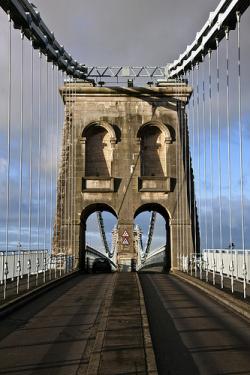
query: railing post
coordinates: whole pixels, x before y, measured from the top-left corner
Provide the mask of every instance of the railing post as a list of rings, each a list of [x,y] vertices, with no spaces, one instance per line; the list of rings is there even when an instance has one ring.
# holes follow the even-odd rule
[[[208,274],[209,268],[208,270],[209,265],[208,254],[208,250],[206,253],[206,267],[205,265],[206,273],[206,282],[208,282]]]
[[[200,253],[199,262],[199,268],[200,280],[204,279],[203,278],[203,253]]]
[[[9,271],[8,266],[8,264],[7,259],[4,264],[4,300],[6,299],[7,287],[7,279]]]
[[[31,259],[29,258],[27,262],[27,272],[28,270],[27,277],[27,288],[29,291],[30,287],[30,281],[31,265]]]
[[[37,254],[36,263],[36,287],[38,285],[38,281],[39,271],[40,263],[38,255]]]
[[[221,289],[223,289],[224,285],[224,271],[223,273],[224,268],[223,255],[222,250],[221,252],[221,263],[220,267],[221,283]]]
[[[1,277],[1,286],[4,282],[4,255],[1,251],[0,256],[2,264]]]
[[[15,252],[12,252],[13,259],[12,270],[12,276],[11,281],[14,281],[15,273]]]
[[[55,269],[55,280],[57,277],[57,267],[56,256],[54,255],[53,257]]]
[[[214,249],[213,252],[213,285],[215,285],[215,276],[216,262],[215,263]]]
[[[232,258],[229,266],[229,269],[231,273],[231,292],[234,293],[234,263]]]
[[[52,277],[52,256],[50,253],[49,260],[49,278],[51,281]]]
[[[20,276],[21,274],[21,263],[20,258],[17,263],[17,294],[19,294]]]
[[[45,252],[44,252],[43,267],[43,281],[45,284],[46,280],[46,273],[47,261]]]
[[[245,261],[243,264],[243,270],[242,268],[243,276],[243,294],[245,300],[246,297],[246,290],[247,274],[247,269]]]
[[[23,277],[24,263],[24,251],[22,251],[22,261],[21,274],[21,280]]]

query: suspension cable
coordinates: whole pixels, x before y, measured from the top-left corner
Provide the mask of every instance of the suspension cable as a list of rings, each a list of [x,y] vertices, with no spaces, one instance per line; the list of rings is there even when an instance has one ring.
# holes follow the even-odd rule
[[[156,212],[154,211],[152,211],[150,219],[147,241],[144,253],[145,255],[145,256],[149,253],[151,246],[153,235],[155,225],[156,217]]]
[[[60,192],[58,192],[59,187],[59,183],[58,179],[59,175],[59,97],[58,93],[59,83],[59,72],[57,67],[56,82],[56,87],[57,91],[56,100],[56,139],[55,158],[55,162],[56,168],[55,173],[56,187],[55,185],[56,190],[55,197],[56,210],[55,217],[55,222],[54,241],[54,245],[53,249],[55,254],[57,253],[58,241],[58,237],[59,217],[58,213],[60,212],[59,208],[58,197],[60,196]],[[56,271],[56,266],[55,268],[55,273]]]
[[[64,111],[64,118],[60,117],[63,129],[62,129],[61,150],[60,174],[60,181],[59,179],[60,187],[60,252],[64,251],[64,216],[63,211],[65,206],[64,205],[64,168],[64,154],[65,134],[65,109]],[[62,84],[64,84],[64,73],[62,70],[61,75]],[[61,275],[62,269],[60,266],[60,277]]]
[[[212,250],[214,247],[214,225],[213,204],[213,158],[212,137],[212,90],[212,86],[211,65],[211,55],[212,53],[211,48],[208,53],[208,66],[209,66],[208,70],[209,78],[208,76],[209,84],[209,134],[210,164],[210,170],[211,176],[210,174],[211,194],[211,244]]]
[[[39,257],[40,245],[40,229],[41,219],[40,221],[41,206],[40,202],[41,196],[41,99],[42,95],[41,91],[42,81],[42,54],[40,50],[39,53],[39,66],[38,93],[38,175],[37,190],[38,202],[37,209],[38,207],[37,214],[37,256],[36,265],[37,269],[36,280],[36,286],[38,283],[38,275],[40,263]]]
[[[199,122],[200,116],[200,110],[199,112],[200,104],[200,92],[199,88],[200,84],[200,77],[199,73],[200,67],[198,62],[196,65],[196,123],[197,143],[197,156],[198,160],[197,161],[198,167],[197,180],[198,178],[197,186],[198,190],[197,194],[198,214],[200,221],[201,219],[201,170],[200,155],[201,151],[200,142],[200,120]]]
[[[97,220],[101,237],[105,252],[111,257],[114,254],[111,254],[111,251],[110,251],[106,236],[104,225],[102,214],[100,211],[98,211],[96,212],[97,218]]]
[[[41,205],[40,207],[41,191],[41,101],[42,91],[41,93],[42,85],[42,55],[40,51],[39,54],[39,80],[38,101],[38,115],[39,119],[38,128],[39,126],[38,133],[38,183],[38,204],[37,221],[38,225],[37,238],[38,250],[40,250],[40,211]]]
[[[73,159],[74,163],[73,174],[73,216],[74,220],[73,225],[73,235],[74,235],[73,239],[73,243],[74,255],[73,253],[74,259],[74,269],[76,266],[76,245],[77,247],[76,240],[76,222],[77,218],[76,205],[76,201],[77,187],[76,183],[77,169],[77,148],[76,150],[77,144],[77,131],[76,126],[75,115],[73,119],[74,121],[74,125],[73,142]],[[77,107],[76,103],[77,91],[77,82],[75,78],[74,83],[74,100],[75,108]]]
[[[206,98],[205,93],[205,68],[204,57],[203,59],[203,70],[202,85],[203,89],[202,102],[202,119],[203,131],[204,151],[204,162],[203,160],[204,166],[204,191],[205,211],[205,244],[206,250],[208,247],[208,239],[207,220],[207,154],[206,156],[207,148],[206,134],[205,117],[205,102]]]
[[[69,93],[68,80],[68,76],[66,73],[65,77],[66,81],[66,120],[65,125],[66,129],[65,136],[65,140],[64,161],[64,202],[65,200],[64,207],[64,221],[65,225],[64,238],[64,251],[66,257],[67,251],[67,245],[68,231],[67,218],[68,212],[67,201],[68,189],[67,178],[68,158],[68,136],[69,116],[69,97],[68,99]]]
[[[54,203],[53,196],[53,161],[54,141],[54,65],[52,61],[51,68],[51,122],[50,127],[51,131],[50,148],[50,162],[51,166],[50,175],[50,258],[51,260],[52,250],[52,237],[53,217],[53,207]],[[50,279],[51,277],[51,266],[50,268]]]
[[[243,152],[243,133],[242,129],[241,108],[241,61],[240,38],[240,13],[238,12],[236,13],[237,21],[237,39],[238,61],[238,114],[239,134],[240,156],[240,184],[241,206],[241,234],[242,238],[243,260],[243,265],[242,269],[243,273],[243,293],[245,299],[246,297],[246,274],[247,270],[246,265],[246,261],[245,238],[245,220],[244,197],[244,175]]]
[[[179,214],[180,206],[180,202],[179,197],[180,193],[180,189],[179,168],[179,164],[178,166],[179,158],[179,145],[180,141],[179,133],[180,129],[177,128],[176,131],[176,137],[175,135],[176,141],[176,156],[175,154],[176,160],[175,159],[176,165],[176,178],[177,182],[176,201],[176,235],[177,253],[177,257],[178,269],[181,270],[181,262],[180,243],[180,224],[179,220],[180,220]],[[175,78],[175,83],[177,87],[177,95],[178,93],[178,80],[179,79]]]
[[[193,88],[192,101],[192,146],[193,162],[192,166],[194,169],[195,163],[195,157],[194,159],[195,153],[195,107],[195,103],[194,74],[194,66],[192,66],[192,68],[191,83]],[[194,241],[195,251],[197,251],[197,235],[196,237],[197,229],[197,222],[195,196],[195,188],[194,184],[195,182],[193,180],[193,188],[192,188],[194,192],[193,194],[192,209],[193,218],[194,232]],[[195,260],[195,275],[196,277],[197,267],[197,257]]]
[[[17,278],[17,294],[19,294],[19,280],[21,275],[22,269],[20,259],[21,254],[22,232],[22,210],[23,180],[23,81],[24,83],[23,76],[23,45],[24,35],[22,29],[21,32],[21,55],[20,68],[21,66],[20,73],[21,77],[20,78],[20,132],[19,155],[19,200],[18,229],[19,227],[18,234],[18,254],[17,273],[18,271]]]
[[[32,39],[31,42],[31,95],[31,127],[29,137],[30,142],[29,149],[29,211],[28,215],[29,219],[29,248],[28,246],[29,252],[28,262],[27,269],[28,267],[27,289],[31,288],[30,287],[31,260],[30,257],[31,257],[32,235],[32,209],[33,203],[32,205],[33,193],[33,182],[32,184],[33,176],[33,172],[32,168],[33,164],[32,160],[33,146],[33,138],[34,116],[34,67],[33,50]]]
[[[185,118],[184,107],[181,99],[180,102],[180,109],[181,131],[181,148],[182,152],[181,155],[181,159],[182,191],[181,197],[182,201],[182,243],[183,255],[184,267],[184,271],[187,272],[187,261],[188,257],[187,240],[186,215],[186,211],[185,213],[186,205],[186,175],[185,171],[186,167],[186,157],[185,153],[186,149],[185,140]],[[181,73],[183,74],[180,78],[180,90],[182,96],[183,90],[183,86],[184,72]]]
[[[47,260],[46,255],[47,233],[47,172],[46,168],[48,160],[46,149],[44,149],[45,155],[45,167],[44,171],[45,175],[44,188],[44,236],[44,256],[43,260],[44,282],[46,281]],[[45,102],[46,108],[45,113],[46,111],[45,137],[45,148],[47,147],[48,143],[48,132],[49,112],[49,84],[48,59],[46,62],[46,98]]]
[[[223,244],[222,223],[222,174],[221,153],[221,132],[220,111],[220,80],[219,59],[219,41],[220,40],[216,39],[216,65],[217,77],[216,81],[217,87],[217,125],[218,147],[218,159],[219,181],[219,234],[220,254],[221,284],[221,288],[223,288],[223,267],[224,269],[222,251]]]
[[[72,94],[71,107],[71,200],[70,198],[71,206],[71,256],[73,256],[73,227],[74,215],[73,217],[74,211],[74,202],[73,204],[74,198],[74,145],[74,116],[73,112],[74,108],[74,79],[72,75],[71,81],[72,91],[71,89]]]
[[[229,246],[231,254],[231,261],[230,265],[231,273],[231,288],[232,294],[234,291],[234,282],[233,277],[234,271],[233,252],[232,229],[232,198],[231,175],[231,127],[229,109],[229,83],[230,85],[229,78],[229,30],[228,27],[225,31],[226,37],[226,119],[227,125],[228,141],[228,145],[227,149],[228,153],[228,181],[229,203],[229,239],[230,237]]]
[[[12,82],[12,74],[11,70],[12,60],[12,55],[11,51],[12,47],[12,24],[11,20],[10,15],[8,15],[9,27],[9,66],[8,89],[8,108],[7,131],[7,185],[6,208],[6,247],[5,251],[4,274],[5,274],[4,281],[4,293],[3,297],[6,298],[7,281],[8,271],[8,263],[7,259],[8,255],[9,239],[9,204],[10,190],[9,186],[10,178],[10,166],[11,148],[10,144],[11,140],[10,138],[11,132],[11,122],[12,92],[11,88]]]
[[[69,203],[67,199],[69,200],[69,184],[67,180],[68,179],[69,167],[69,137],[70,115],[70,88],[68,83],[69,81],[69,77],[68,75],[66,76],[67,82],[66,80],[67,93],[68,97],[67,98],[67,110],[66,114],[67,118],[66,123],[67,130],[66,134],[65,153],[65,173],[64,177],[65,185],[65,219],[65,223],[66,227],[65,232],[65,253],[66,257],[67,257],[69,245],[69,219],[68,221],[69,213]]]
[[[184,186],[184,161],[184,137],[183,133],[184,127],[183,118],[182,107],[181,98],[179,101],[179,115],[180,137],[180,148],[179,159],[180,181],[180,214],[181,218],[180,237],[180,244],[182,256],[182,266],[184,272],[185,270],[185,253],[184,248],[185,250],[184,239]],[[181,85],[182,77],[180,72],[179,79],[179,92],[181,97],[182,91],[182,87]]]
[[[70,190],[71,184],[71,175],[70,177],[71,171],[71,144],[70,146],[71,140],[71,118],[72,120],[71,113],[71,99],[72,101],[71,94],[72,96],[71,89],[71,76],[69,76],[69,83],[68,81],[69,89],[69,98],[68,107],[69,111],[68,130],[68,143],[67,164],[68,168],[67,173],[68,171],[67,180],[68,198],[67,205],[68,209],[67,218],[67,224],[68,222],[67,229],[67,244],[68,242],[67,251],[67,255],[69,254],[70,244],[70,231],[71,219],[70,215],[71,205],[70,199],[71,189]]]

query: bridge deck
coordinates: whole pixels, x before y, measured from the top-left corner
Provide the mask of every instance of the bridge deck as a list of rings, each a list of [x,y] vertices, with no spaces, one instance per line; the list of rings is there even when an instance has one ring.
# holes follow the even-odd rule
[[[0,324],[0,374],[49,375],[80,375],[157,374],[153,371],[150,373],[147,348],[148,344],[144,328],[140,290],[135,272],[103,275],[78,275],[46,293],[4,318]],[[250,342],[249,323],[214,301],[195,288],[172,275],[160,274],[141,274],[140,278],[144,293],[159,375],[173,374],[190,375],[201,374],[205,375],[224,374],[250,374]]]
[[[28,304],[6,317],[0,324],[0,374],[34,374],[38,375],[47,374],[63,375],[84,374],[116,375],[125,373],[146,375],[148,365],[146,353],[142,313],[140,296],[137,278],[135,273],[118,274],[79,275],[40,296]]]
[[[249,323],[219,304],[197,289],[170,275],[162,274],[141,274],[140,279],[142,284],[150,325],[153,344],[155,351],[159,375],[173,374],[177,375],[188,374],[192,375],[199,374],[205,375],[220,374],[250,374],[250,340]]]
[[[105,295],[112,284],[113,275],[96,275],[94,276],[77,276],[45,294],[13,313],[2,321],[0,325],[0,374],[7,374],[68,374],[85,373],[89,359],[91,346],[95,339],[95,323],[99,317],[101,306]]]

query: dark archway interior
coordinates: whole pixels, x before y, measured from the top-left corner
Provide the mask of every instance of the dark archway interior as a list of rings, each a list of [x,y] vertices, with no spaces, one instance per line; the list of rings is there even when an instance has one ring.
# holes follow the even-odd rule
[[[149,203],[151,204],[146,204],[139,207],[135,213],[134,218],[135,222],[139,224],[140,225],[136,220],[136,218],[140,215],[146,212],[150,212],[154,211],[156,212],[164,219],[165,223],[165,229],[164,227],[163,232],[165,235],[165,243],[161,243],[166,246],[165,247],[165,256],[163,261],[162,268],[163,270],[168,272],[171,268],[171,243],[170,234],[169,219],[169,215],[166,209],[162,206],[156,203]],[[149,218],[147,221],[147,225],[149,225]],[[148,233],[146,228],[146,237]],[[157,226],[157,221],[156,224]]]

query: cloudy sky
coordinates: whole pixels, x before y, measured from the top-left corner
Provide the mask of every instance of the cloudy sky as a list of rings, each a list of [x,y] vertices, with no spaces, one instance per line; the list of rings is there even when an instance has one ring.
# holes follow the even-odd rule
[[[184,50],[207,19],[209,14],[218,4],[217,0],[202,1],[196,0],[117,0],[84,0],[74,0],[70,3],[66,0],[36,0],[34,1],[49,27],[75,58],[88,65],[155,65],[163,65],[173,60]]]
[[[59,41],[74,58],[87,65],[166,65],[178,57],[192,41],[207,19],[210,11],[214,10],[218,4],[218,0],[153,0],[84,0],[33,0],[43,19]],[[4,247],[5,235],[7,144],[7,125],[8,59],[8,24],[6,14],[0,10],[0,70],[1,76],[0,99],[0,170],[1,186],[0,207],[1,211],[0,224],[0,247]],[[249,87],[250,81],[248,71],[250,44],[249,38],[250,26],[248,10],[242,19],[242,75],[244,75],[242,109],[244,128],[245,197],[246,227],[250,225],[249,182],[249,156],[247,144],[249,140]],[[19,162],[20,120],[20,108],[12,110],[11,156],[10,223],[10,246],[15,249],[18,239],[17,229],[18,221],[17,210],[18,206],[19,180],[18,166]],[[240,220],[239,199],[239,164],[237,155],[232,162],[233,171],[233,239],[239,247],[241,243],[239,225]],[[12,43],[13,103],[18,103],[20,92],[20,39],[18,31],[14,31]],[[25,91],[24,108],[27,112],[24,125],[25,140],[29,137],[29,124],[31,120],[30,107],[30,54],[29,43],[24,41]],[[29,188],[28,190],[29,173],[28,169],[29,159],[29,150],[27,146],[24,151],[24,178],[23,229],[24,235],[23,242],[27,244],[28,228],[27,223]],[[223,229],[224,247],[229,243],[228,212],[228,198],[227,169],[225,168],[223,176]],[[46,194],[42,191],[41,208],[44,207],[45,195],[49,206],[46,213],[41,209],[40,221],[44,224],[45,216],[48,224],[52,222],[53,210],[53,197],[49,189]],[[42,153],[42,179],[51,179],[51,172],[55,177],[55,164],[43,148]],[[229,104],[234,108],[232,116],[233,150],[238,155],[239,144],[237,136],[237,108],[233,98]],[[163,220],[158,216],[154,239],[152,247],[158,247],[164,243],[165,232]],[[88,241],[100,245],[100,239],[95,235],[96,223],[94,214],[88,221]],[[38,223],[37,210],[37,164],[34,160],[33,217]],[[215,227],[218,230],[218,180],[216,176],[217,170],[215,165],[214,177],[216,181],[213,204]],[[48,114],[53,127],[49,129],[49,139],[56,134],[56,116],[49,103]],[[144,213],[137,221],[146,235],[150,216]],[[104,219],[109,239],[115,220],[107,214]],[[204,194],[201,193],[200,203],[201,227],[204,227]],[[222,123],[224,127],[222,151],[226,152],[227,135],[225,128],[225,117]],[[33,140],[33,155],[38,146],[36,134]],[[36,243],[37,229],[32,229],[32,242]],[[211,215],[207,213],[208,231],[211,231]],[[39,62],[35,52],[34,57],[34,66],[37,71]],[[235,37],[233,35],[230,48],[235,52]],[[42,78],[46,76],[45,65],[43,61],[42,70]],[[208,196],[211,192],[208,174],[207,179]],[[34,122],[36,133],[38,128],[37,117]],[[36,81],[34,89],[37,96],[38,85]],[[223,112],[225,114],[225,102],[222,102]],[[46,88],[42,87],[42,95],[45,95]],[[197,173],[197,162],[193,161]],[[50,232],[48,228],[46,232],[47,239]],[[246,242],[250,247],[250,236]],[[36,118],[38,108],[34,109]],[[46,120],[46,116],[43,112],[43,119]],[[56,92],[56,86],[51,90]],[[47,141],[43,135],[43,142]],[[54,150],[58,147],[54,143]],[[48,247],[50,241],[46,239]]]

